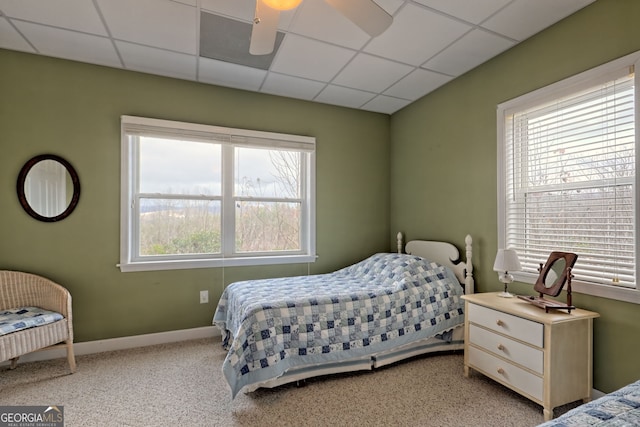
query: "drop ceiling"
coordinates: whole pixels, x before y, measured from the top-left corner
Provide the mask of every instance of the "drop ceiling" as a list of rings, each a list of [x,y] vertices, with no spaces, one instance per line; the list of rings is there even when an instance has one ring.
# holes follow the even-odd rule
[[[229,34],[243,34],[224,29],[227,24],[249,27],[254,17],[255,0],[0,0],[0,48],[19,51],[252,91],[382,113],[391,114],[459,76],[591,3],[596,0],[376,0],[394,19],[393,24],[380,36],[372,38],[322,0],[304,0],[297,9],[281,13],[279,27],[282,36],[279,47],[267,61],[252,61],[246,49],[247,42],[224,39]],[[222,47],[233,52],[221,52],[224,56],[215,56]]]

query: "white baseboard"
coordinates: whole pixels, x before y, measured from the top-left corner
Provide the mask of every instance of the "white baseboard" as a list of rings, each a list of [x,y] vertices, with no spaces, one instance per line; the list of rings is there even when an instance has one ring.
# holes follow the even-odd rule
[[[140,335],[115,338],[102,340],[74,343],[74,351],[76,356],[110,351],[127,349],[162,344],[197,339],[221,336],[219,328],[212,326]],[[19,363],[29,362],[62,358],[66,358],[66,349],[61,347],[37,351],[35,352],[20,356]],[[0,362],[0,366],[9,365],[10,361]]]

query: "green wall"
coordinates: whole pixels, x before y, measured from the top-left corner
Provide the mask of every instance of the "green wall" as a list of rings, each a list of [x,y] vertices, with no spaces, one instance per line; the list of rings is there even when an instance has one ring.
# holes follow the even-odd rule
[[[396,231],[403,231],[408,238],[443,239],[463,244],[466,233],[473,236],[476,285],[479,291],[494,291],[501,288],[492,267],[497,247],[496,196],[496,104],[640,49],[640,0],[597,0],[594,4],[439,89],[390,117],[376,114],[14,52],[0,49],[0,147],[0,197],[3,201],[0,228],[0,268],[28,271],[52,278],[69,288],[73,295],[76,342],[211,325],[212,314],[224,285],[240,279],[327,272],[357,261],[377,251],[394,250]],[[119,217],[120,153],[119,116],[124,114],[312,136],[317,137],[317,263],[300,265],[123,273],[114,266],[119,261]],[[602,314],[595,323],[594,352],[594,387],[606,393],[638,378],[637,361],[640,312],[637,305],[575,294],[575,304]],[[53,224],[36,222],[22,210],[16,198],[15,182],[21,166],[32,156],[44,153],[58,154],[70,161],[79,173],[83,190],[77,210],[66,220]],[[199,290],[210,290],[210,304],[198,304]],[[514,292],[531,292],[531,285],[513,284]]]
[[[457,79],[393,115],[391,121],[391,221],[390,240],[394,242],[396,230],[404,231],[408,238],[429,238],[459,242],[459,248],[463,249],[465,234],[471,234],[474,240],[474,265],[477,291],[500,291],[501,286],[492,267],[497,248],[497,164],[496,107],[500,103],[640,49],[640,0],[598,0],[593,4]],[[608,392],[640,378],[637,359],[640,343],[636,338],[640,330],[640,309],[639,305],[574,294],[574,303],[580,307],[599,312],[602,316],[594,322],[594,388]],[[519,283],[511,287],[516,293],[532,293],[531,285]]]
[[[2,203],[0,227],[0,268],[25,271],[44,275],[67,287],[73,295],[74,323],[76,342],[190,328],[210,325],[217,302],[225,284],[241,279],[328,272],[360,260],[375,252],[389,250],[389,116],[385,115],[242,91],[4,50],[0,50],[0,140],[3,153],[0,157],[0,199]],[[310,264],[124,273],[115,267],[119,260],[120,192],[120,115],[132,115],[233,127],[313,136],[317,138],[317,262]],[[23,211],[16,196],[16,179],[23,164],[33,156],[45,153],[57,154],[68,160],[78,172],[82,189],[78,207],[67,219],[57,223],[44,223],[34,220]],[[210,304],[199,304],[199,290],[210,290]]]

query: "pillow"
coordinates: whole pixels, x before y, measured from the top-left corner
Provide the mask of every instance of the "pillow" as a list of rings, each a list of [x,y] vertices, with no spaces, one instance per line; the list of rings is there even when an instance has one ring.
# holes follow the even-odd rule
[[[23,307],[21,308],[9,309],[0,311],[0,336],[14,332],[37,326],[41,326],[46,324],[55,322],[64,318],[60,313],[54,312],[37,307]]]

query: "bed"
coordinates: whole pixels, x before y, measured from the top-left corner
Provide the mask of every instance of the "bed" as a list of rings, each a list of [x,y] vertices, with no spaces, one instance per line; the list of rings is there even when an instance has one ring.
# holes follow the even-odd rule
[[[538,427],[580,427],[584,426],[603,427],[609,427],[636,426],[640,425],[640,380],[618,390],[603,396],[593,401],[582,405],[569,411],[557,418],[542,424]]]
[[[398,233],[398,253],[377,253],[353,265],[328,274],[243,281],[230,284],[223,292],[212,321],[222,331],[223,345],[228,351],[222,370],[234,397],[241,391],[250,392],[262,387],[270,388],[316,376],[361,370],[370,370],[425,353],[464,349],[464,319],[462,294],[474,292],[471,236],[465,238],[466,259],[462,261],[455,245],[445,242],[415,240],[407,243],[403,254],[402,235]]]

